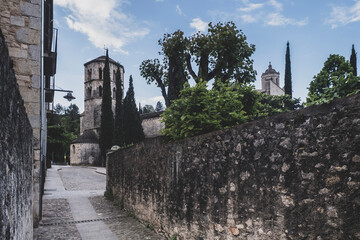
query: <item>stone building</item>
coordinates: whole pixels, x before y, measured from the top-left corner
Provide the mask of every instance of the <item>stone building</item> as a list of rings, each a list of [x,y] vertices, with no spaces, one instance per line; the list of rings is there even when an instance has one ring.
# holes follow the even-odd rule
[[[22,99],[24,100],[24,105],[33,130],[33,197],[32,201],[34,225],[36,227],[41,216],[41,207],[42,191],[39,191],[43,186],[45,171],[46,127],[46,102],[52,102],[52,97],[54,92],[50,89],[50,84],[56,71],[56,35],[52,26],[53,18],[53,0],[0,0],[0,27],[3,33],[7,45]]]
[[[100,159],[99,132],[101,121],[101,108],[103,89],[103,72],[106,56],[101,56],[84,64],[84,113],[81,114],[80,121],[80,134],[78,138],[71,143],[70,150],[70,165],[91,164],[89,165],[100,163],[101,157]],[[116,98],[116,84],[115,82],[117,69],[120,68],[121,76],[121,91],[124,92],[124,67],[110,58],[109,64],[112,96],[112,108],[114,113]]]
[[[261,79],[262,89],[258,90],[259,91],[265,93],[269,95],[284,95],[285,93],[284,89],[280,87],[280,73],[276,71],[276,70],[272,68],[271,62],[270,62],[267,70],[262,74]]]

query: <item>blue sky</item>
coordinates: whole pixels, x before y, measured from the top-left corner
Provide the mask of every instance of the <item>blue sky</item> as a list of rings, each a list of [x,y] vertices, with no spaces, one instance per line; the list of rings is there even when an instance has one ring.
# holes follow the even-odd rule
[[[144,59],[162,58],[158,54],[160,47],[157,42],[166,33],[171,33],[179,29],[189,36],[198,31],[206,31],[207,23],[233,21],[244,33],[247,37],[248,43],[255,44],[256,50],[252,57],[257,74],[256,88],[260,88],[260,81],[261,75],[267,68],[270,60],[274,69],[280,72],[282,87],[284,79],[286,42],[290,42],[293,89],[293,97],[300,97],[304,102],[307,94],[307,88],[314,75],[320,71],[324,62],[330,54],[339,54],[349,59],[351,51],[351,45],[355,44],[355,50],[360,49],[360,0],[202,0],[100,0],[55,0],[55,27],[59,28],[58,51],[58,63],[56,79],[56,86],[63,89],[73,90],[76,100],[72,102],[77,104],[82,112],[84,97],[84,71],[83,64],[88,61],[104,54],[104,46],[109,49],[111,58],[121,63],[125,69],[125,88],[127,89],[129,76],[133,74],[136,100],[143,105],[148,104],[156,105],[157,100],[163,101],[160,89],[153,85],[147,85],[144,79],[140,76],[139,66]],[[64,105],[69,105],[61,93],[56,93],[54,102]]]

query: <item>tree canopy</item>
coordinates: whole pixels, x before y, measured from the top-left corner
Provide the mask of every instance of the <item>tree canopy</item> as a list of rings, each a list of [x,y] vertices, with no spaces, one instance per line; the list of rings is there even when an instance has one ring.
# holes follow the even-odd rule
[[[307,105],[319,104],[328,102],[336,98],[341,97],[356,93],[360,91],[360,78],[355,76],[354,76],[352,67],[348,61],[346,61],[344,57],[339,55],[333,54],[326,60],[322,69],[314,78],[312,82],[310,83],[308,96],[306,104]]]
[[[247,83],[255,81],[256,72],[253,68],[253,60],[250,58],[255,50],[255,46],[246,42],[246,36],[239,30],[233,22],[224,23],[219,23],[215,25],[209,24],[208,33],[204,34],[199,32],[188,38],[184,37],[184,33],[179,30],[171,34],[165,34],[163,38],[159,40],[159,44],[162,48],[160,54],[164,56],[162,62],[158,59],[148,60],[144,60],[140,66],[141,75],[145,78],[148,84],[154,83],[160,88],[165,101],[166,107],[170,106],[172,100],[179,98],[179,93],[183,89],[184,83],[188,81],[190,75],[196,83],[202,82],[207,82],[213,79],[223,82],[231,80],[241,83]],[[196,74],[193,68],[194,63],[199,69]]]

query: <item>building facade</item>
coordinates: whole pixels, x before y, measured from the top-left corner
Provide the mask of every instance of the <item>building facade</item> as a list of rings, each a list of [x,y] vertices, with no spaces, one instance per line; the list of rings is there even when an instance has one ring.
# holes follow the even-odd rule
[[[87,165],[99,164],[101,160],[99,142],[99,133],[101,121],[101,108],[103,89],[103,72],[105,65],[106,56],[101,56],[84,64],[84,113],[81,114],[80,121],[80,134],[78,138],[71,143],[70,150],[70,164],[74,165],[89,164]],[[122,93],[124,90],[124,67],[120,64],[110,58],[109,60],[112,104],[112,108],[114,113],[116,100],[116,73],[118,68],[120,69],[121,89]]]
[[[43,186],[46,167],[45,163],[46,147],[46,102],[51,102],[54,93],[51,89],[50,81],[52,81],[56,70],[56,35],[52,26],[53,18],[53,0],[11,0],[13,1],[0,0],[0,27],[3,33],[7,45],[21,95],[23,99],[26,112],[31,124],[33,132],[33,200],[32,198],[33,210],[32,214],[34,227],[36,227],[41,217],[41,207],[42,191],[40,190]]]
[[[268,68],[261,76],[261,83],[262,89],[258,90],[259,91],[265,93],[269,95],[285,95],[285,93],[284,89],[280,87],[280,73],[273,69],[271,64],[270,62]]]

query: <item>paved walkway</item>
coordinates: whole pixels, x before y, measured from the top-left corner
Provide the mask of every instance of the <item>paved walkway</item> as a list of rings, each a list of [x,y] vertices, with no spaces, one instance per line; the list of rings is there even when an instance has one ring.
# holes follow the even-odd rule
[[[77,167],[63,166],[54,166],[47,170],[47,174],[43,199],[43,217],[39,228],[34,230],[34,239],[43,240],[47,239],[100,240],[98,239],[111,240],[164,239],[147,228],[131,217],[127,217],[125,213],[108,201],[103,196],[106,185],[106,172],[104,168]]]

